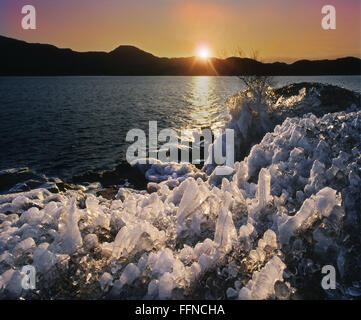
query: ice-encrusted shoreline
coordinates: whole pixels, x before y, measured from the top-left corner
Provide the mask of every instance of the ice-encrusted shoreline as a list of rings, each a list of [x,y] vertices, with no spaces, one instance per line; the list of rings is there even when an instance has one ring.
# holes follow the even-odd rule
[[[233,174],[221,180],[187,166],[162,164],[155,172],[169,173],[169,180],[151,184],[152,193],[125,188],[120,188],[115,199],[110,200],[90,194],[85,190],[69,190],[55,194],[41,188],[26,192],[0,195],[0,298],[48,299],[52,298],[147,299],[242,299],[353,298],[361,296],[361,194],[361,111],[355,106],[349,110],[325,115],[318,118],[311,114],[287,119],[264,136],[261,142],[253,146],[246,158],[235,164]],[[321,267],[332,264],[337,270],[337,290],[323,290],[321,286]],[[33,291],[22,290],[21,280],[24,276],[20,269],[29,263],[37,269],[37,289]],[[293,105],[303,100],[293,97]]]

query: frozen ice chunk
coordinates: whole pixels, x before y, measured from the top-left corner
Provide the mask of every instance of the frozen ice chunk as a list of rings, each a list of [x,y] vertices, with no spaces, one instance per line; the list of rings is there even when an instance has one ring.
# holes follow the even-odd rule
[[[141,272],[142,272],[147,268],[148,254],[146,253],[144,253],[138,261],[138,264],[137,265],[140,271]]]
[[[305,200],[299,211],[297,212],[295,216],[287,218],[287,221],[282,224],[279,229],[280,241],[284,244],[288,243],[289,239],[293,235],[298,231],[303,231],[310,227],[315,221],[323,216],[328,217],[335,205],[341,205],[341,200],[336,196],[336,191],[328,187],[326,187],[321,190],[314,196],[310,198]]]
[[[9,269],[0,276],[0,293],[2,288],[7,291],[7,296],[11,299],[15,299],[19,297],[22,293],[23,290],[22,285],[22,281],[25,275],[26,274],[22,273],[18,270]]]
[[[325,182],[325,165],[319,161],[315,160],[311,169],[309,181],[309,184],[305,187],[305,191],[309,194],[316,192],[322,188]]]
[[[57,226],[58,220],[60,216],[62,208],[62,205],[57,203],[53,201],[50,201],[44,208],[43,210],[44,212],[41,223],[44,224],[50,225],[55,228]]]
[[[113,277],[107,272],[105,272],[101,277],[99,280],[99,283],[102,291],[107,291],[112,284],[113,280]]]
[[[33,264],[37,271],[37,272],[41,273],[45,273],[55,266],[56,263],[59,266],[63,265],[61,264],[66,264],[67,260],[68,260],[69,256],[64,254],[62,255],[55,254],[52,252],[48,250],[48,245],[49,244],[45,243],[40,245],[34,250],[33,259]]]
[[[327,217],[329,216],[332,210],[335,205],[340,205],[341,203],[340,199],[336,196],[336,190],[334,190],[328,187],[324,188],[318,192],[315,198],[315,202],[317,210],[324,216]]]
[[[37,220],[40,222],[39,220],[41,220],[43,214],[40,214],[39,210],[37,207],[33,207],[22,213],[19,220],[22,224],[24,223],[28,223],[33,220]]]
[[[187,278],[185,267],[182,262],[178,259],[175,259],[173,265],[173,270],[172,275],[175,283],[176,282],[183,282],[183,280]]]
[[[315,202],[313,198],[310,198],[305,200],[299,211],[297,212],[295,216],[287,218],[287,221],[282,224],[279,229],[280,241],[281,243],[286,244],[288,243],[291,236],[295,234],[296,231],[300,230],[304,230],[308,228],[318,217],[318,213],[315,209]]]
[[[194,233],[199,235],[201,232],[201,227],[202,219],[198,213],[195,213],[192,218],[192,220],[191,229],[192,229]]]
[[[277,238],[275,232],[270,229],[269,229],[264,233],[263,238],[258,241],[258,247],[255,249],[250,251],[249,256],[251,260],[256,263],[260,262],[261,263],[265,260],[266,256],[277,248]]]
[[[130,189],[126,188],[119,188],[118,192],[116,196],[116,199],[121,201],[125,201],[125,199],[127,199],[132,193],[132,191]]]
[[[199,257],[203,254],[211,255],[214,250],[215,246],[215,241],[214,243],[211,239],[207,238],[202,242],[197,243],[195,247],[194,248],[194,253],[195,257]]]
[[[243,300],[246,299],[260,300],[269,298],[274,295],[274,286],[275,282],[279,280],[283,280],[283,272],[286,267],[286,265],[282,262],[278,256],[274,256],[259,272],[257,271],[253,273],[252,279],[248,282],[247,286],[242,288],[239,293],[239,299]]]
[[[271,178],[270,174],[268,170],[264,168],[263,167],[260,171],[259,175],[258,186],[258,198],[259,210],[261,210],[266,207],[267,203],[269,202],[271,198],[270,193],[270,184]]]
[[[195,262],[191,265],[189,273],[189,280],[192,281],[196,280],[201,273],[202,269],[199,263]]]
[[[178,224],[182,224],[184,220],[196,210],[208,196],[207,191],[200,187],[197,183],[193,178],[189,178],[181,184],[186,184],[185,190],[179,205],[178,216]]]
[[[168,248],[165,248],[160,252],[157,260],[153,268],[152,274],[155,275],[161,275],[167,272],[171,273],[173,270],[173,265],[175,261],[172,251]]]
[[[275,233],[275,232],[270,229],[269,229],[264,233],[263,238],[264,239],[259,240],[258,246],[265,250],[266,246],[267,246],[272,249],[278,248],[277,247],[277,237]]]
[[[148,286],[148,296],[153,297],[159,296],[158,295],[159,281],[160,280],[154,279],[152,280],[151,280]]]
[[[361,185],[361,179],[359,175],[353,170],[352,169],[349,173],[348,177],[350,185],[355,186],[353,187],[357,187]]]
[[[35,242],[32,238],[28,238],[18,243],[13,250],[13,254],[16,256],[24,254],[25,252],[35,248],[36,246]]]
[[[90,250],[98,246],[98,238],[96,234],[89,234],[84,237],[84,247],[89,250]]]
[[[298,190],[296,193],[296,198],[298,202],[303,203],[304,199],[304,193],[302,191]]]
[[[252,224],[248,223],[249,224],[243,225],[241,226],[239,230],[239,238],[241,239],[245,239],[249,238],[254,231],[254,226]]]
[[[230,180],[232,180],[235,170],[232,168],[228,166],[217,166],[215,170],[212,173],[208,180],[208,182],[212,185],[217,185],[221,184],[221,183],[224,178]]]
[[[164,231],[160,231],[148,222],[144,221],[133,225],[127,226],[122,227],[118,233],[112,245],[112,255],[116,258],[129,253],[136,249],[137,250],[150,250],[165,241],[165,235]]]
[[[7,251],[6,251],[1,254],[0,255],[0,272],[4,270],[5,268],[12,267],[14,264],[14,258],[12,254]]]
[[[215,255],[211,255],[203,254],[199,257],[198,262],[199,266],[200,265],[202,273],[203,272],[204,272],[211,268],[212,267],[214,262],[215,262],[217,257]]]
[[[246,159],[246,161],[248,165],[248,177],[252,177],[253,176],[262,168],[263,168],[267,167],[268,163],[267,159],[266,158],[265,151],[260,145],[256,145],[252,147],[252,148],[249,155]]]
[[[234,167],[235,171],[235,173],[233,177],[233,181],[237,184],[238,188],[244,189],[245,188],[245,184],[247,180],[248,174],[248,168],[245,162],[243,160],[240,164],[240,162],[236,162]]]
[[[302,132],[300,132],[300,128],[296,126],[294,126],[292,132],[289,143],[290,143],[291,146],[297,146],[298,141],[303,137]]]
[[[290,154],[290,158],[289,160],[293,162],[300,162],[303,158],[304,160],[304,152],[303,148],[302,148],[297,147],[293,149]]]
[[[167,272],[163,274],[159,281],[159,299],[163,300],[164,299],[170,299],[172,294],[172,291],[174,287],[174,283],[172,275],[168,272]]]
[[[238,293],[235,289],[231,288],[228,288],[226,292],[226,295],[228,299],[234,299],[238,297]]]
[[[121,288],[126,284],[131,285],[134,281],[135,279],[139,277],[140,273],[140,271],[138,267],[133,263],[131,263],[126,266],[119,279],[119,284],[117,285]]]
[[[93,228],[100,227],[108,229],[110,224],[110,217],[106,214],[103,211],[99,205],[99,200],[95,197],[91,195],[89,195],[86,200],[87,216],[89,223]]]
[[[231,213],[226,208],[222,207],[219,214],[216,225],[214,240],[215,244],[218,245],[221,250],[227,253],[232,247],[233,242],[237,240],[237,232],[235,228]]]
[[[27,207],[25,206],[30,206],[34,204],[25,196],[23,195],[21,195],[17,197],[12,201],[12,205],[13,205],[15,209],[14,212],[17,209],[21,209]]]
[[[187,245],[184,245],[183,249],[181,250],[179,254],[179,258],[180,258],[182,262],[187,264],[191,262],[194,258],[194,252],[193,248]]]
[[[60,234],[57,240],[57,244],[61,253],[70,254],[74,253],[81,247],[83,243],[80,231],[78,226],[79,214],[76,204],[76,200],[74,198],[71,202],[70,208],[67,208],[68,212],[65,213],[65,218],[64,225],[60,225],[59,228]]]

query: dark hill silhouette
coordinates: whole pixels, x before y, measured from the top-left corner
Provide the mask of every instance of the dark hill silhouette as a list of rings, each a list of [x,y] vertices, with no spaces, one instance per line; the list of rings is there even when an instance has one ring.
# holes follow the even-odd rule
[[[27,42],[0,36],[0,75],[246,75],[251,74],[274,75],[361,75],[361,59],[353,57],[349,57],[332,60],[302,60],[289,64],[280,62],[264,63],[252,59],[232,57],[225,59],[212,58],[205,60],[196,57],[178,58],[160,58],[132,46],[122,45],[110,52],[77,52],[70,49],[61,49],[49,44],[26,43]]]

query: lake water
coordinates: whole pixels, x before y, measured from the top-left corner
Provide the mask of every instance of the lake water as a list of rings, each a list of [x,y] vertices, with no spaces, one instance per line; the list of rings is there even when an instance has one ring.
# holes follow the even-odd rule
[[[0,77],[0,169],[5,169],[25,166],[47,175],[65,178],[91,170],[110,169],[123,159],[128,145],[124,140],[129,129],[139,128],[148,131],[148,121],[158,121],[158,129],[171,128],[178,130],[185,128],[220,127],[228,120],[228,112],[224,103],[226,98],[243,88],[240,80],[235,77]],[[294,82],[310,81],[335,84],[359,92],[361,87],[361,76],[321,76],[319,77],[276,77],[277,87]]]

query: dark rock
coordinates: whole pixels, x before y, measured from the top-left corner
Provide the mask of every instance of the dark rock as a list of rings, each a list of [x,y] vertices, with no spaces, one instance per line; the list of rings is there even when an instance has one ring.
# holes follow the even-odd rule
[[[118,192],[119,188],[117,185],[114,185],[97,192],[96,194],[97,196],[101,196],[106,199],[109,200],[113,200]]]
[[[15,169],[4,170],[0,171],[0,193],[8,192],[12,188],[18,185],[14,190],[14,192],[28,191],[41,185],[47,182],[46,176],[39,175],[29,170],[29,168],[19,168]]]
[[[81,175],[75,176],[73,177],[72,182],[77,184],[81,184],[87,182],[99,182],[105,187],[110,187],[114,185],[125,184],[123,183],[129,182],[130,186],[134,187],[135,189],[142,190],[146,189],[147,182],[144,176],[137,168],[132,166],[126,162],[123,162],[115,168],[111,170],[100,171],[100,172],[89,171]]]
[[[354,104],[359,109],[361,105],[360,94],[337,86],[327,84],[302,82],[303,83],[295,83],[273,90],[273,103],[276,103],[280,97],[287,98],[297,95],[301,89],[306,88],[306,96],[316,95],[320,101],[320,105],[316,108],[311,105],[307,105],[308,109],[296,110],[290,110],[282,119],[288,116],[289,117],[299,116],[300,117],[304,114],[311,112],[318,117],[322,117],[324,114],[338,112],[345,110]]]
[[[290,291],[287,285],[283,282],[278,280],[278,281],[275,282],[274,286],[275,294],[277,298],[277,299],[281,300],[285,300],[289,299],[290,293]]]
[[[75,190],[77,189],[75,185],[67,183],[68,182],[60,181],[62,182],[57,182],[56,185],[59,190],[59,191],[64,192],[68,190]]]
[[[156,183],[151,182],[147,184],[147,189],[148,193],[152,193],[157,192],[160,188],[160,186]]]

